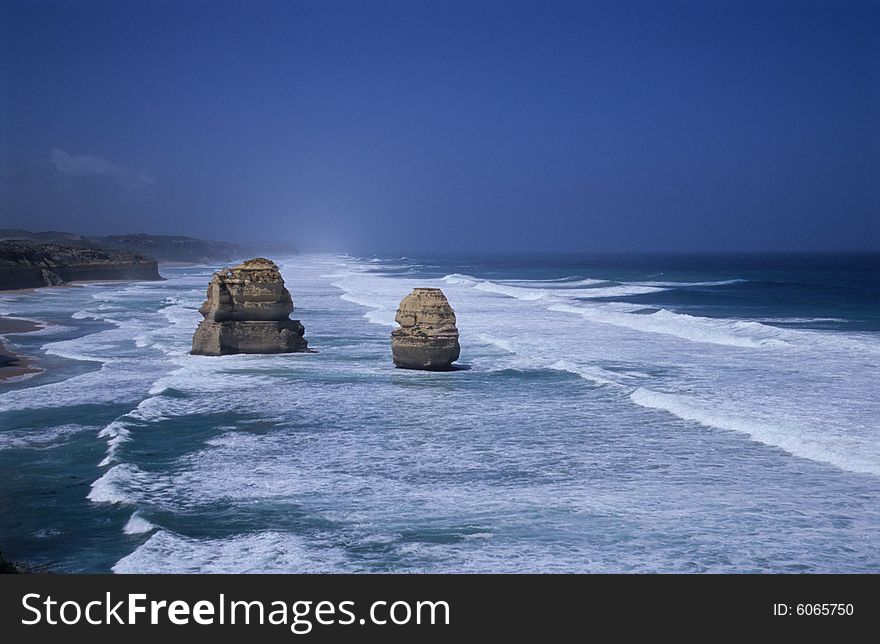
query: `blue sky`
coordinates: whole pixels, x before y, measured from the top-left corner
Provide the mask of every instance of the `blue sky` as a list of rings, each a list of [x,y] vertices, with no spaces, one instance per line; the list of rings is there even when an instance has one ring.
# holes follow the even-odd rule
[[[249,241],[283,240],[365,252],[486,251],[680,251],[880,249],[880,4],[873,2],[763,2],[704,0],[693,2],[365,2],[179,2],[2,2],[0,12],[0,226],[96,233],[149,232]]]

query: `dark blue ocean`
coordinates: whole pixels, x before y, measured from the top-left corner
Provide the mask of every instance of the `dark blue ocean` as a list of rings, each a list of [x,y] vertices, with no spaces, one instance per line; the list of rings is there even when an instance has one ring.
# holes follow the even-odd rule
[[[165,282],[92,284],[0,296],[0,313],[46,322],[42,332],[5,336],[11,348],[36,356],[45,371],[25,380],[0,384],[0,548],[7,558],[62,572],[878,572],[880,565],[880,255],[828,255],[369,257],[306,255],[278,259],[314,354],[202,357],[187,354],[213,266],[162,268]],[[397,304],[415,286],[440,286],[457,312],[464,368],[447,374],[394,370],[389,337]]]

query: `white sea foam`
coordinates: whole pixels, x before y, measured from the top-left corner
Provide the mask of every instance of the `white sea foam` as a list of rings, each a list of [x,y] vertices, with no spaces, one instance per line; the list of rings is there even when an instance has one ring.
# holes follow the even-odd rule
[[[318,542],[310,542],[304,538],[286,533],[271,531],[242,535],[226,539],[211,539],[201,540],[189,538],[164,530],[159,530],[137,549],[114,565],[113,573],[197,573],[210,574],[267,572],[313,573],[338,571],[345,566],[346,557],[342,551]]]
[[[493,337],[485,333],[479,333],[477,339],[483,342],[497,347],[509,353],[517,353],[511,341],[501,338]]]
[[[25,448],[32,449],[44,449],[54,447],[64,442],[70,437],[90,428],[77,424],[66,424],[57,426],[37,429],[26,429],[14,431],[0,431],[0,450]]]
[[[549,308],[554,311],[577,314],[593,322],[621,326],[640,331],[670,335],[696,342],[755,348],[781,347],[789,344],[780,338],[778,329],[755,322],[734,320],[705,318],[675,313],[662,309],[650,314],[623,313],[604,308],[581,306],[569,304],[558,304]]]
[[[447,284],[454,284],[472,286],[481,281],[476,278],[467,275],[457,274],[449,274],[440,279]]]
[[[168,493],[169,487],[169,481],[165,478],[142,470],[132,463],[120,463],[114,465],[92,484],[87,498],[92,502],[129,505],[135,504],[141,500],[155,496]]]
[[[619,386],[619,383],[614,380],[608,378],[609,373],[601,369],[595,368],[583,367],[566,360],[560,360],[550,365],[549,368],[576,374],[585,379],[601,385],[610,385]]]
[[[105,365],[99,371],[91,372],[62,381],[5,392],[0,398],[0,412],[5,411],[54,408],[62,408],[69,409],[77,405],[98,404],[117,404],[139,400],[149,383],[150,375],[144,373],[142,363],[140,370],[135,370],[132,364]],[[90,359],[84,355],[83,360]]]
[[[86,496],[90,501],[101,503],[122,503],[131,501],[120,488],[120,482],[124,482],[128,479],[136,475],[140,472],[134,465],[124,464],[118,464],[109,469],[104,475],[92,483],[90,493]]]
[[[533,287],[537,284],[543,285],[548,288],[562,289],[585,286],[596,286],[600,284],[609,284],[608,280],[588,278],[580,279],[573,276],[562,278],[540,279],[523,280],[511,279],[499,279],[494,281],[499,283],[516,285],[518,286]],[[471,280],[478,281],[476,277]]]
[[[774,324],[776,323],[789,324],[803,324],[828,323],[845,323],[849,321],[843,318],[827,317],[773,317],[771,318],[759,318],[754,320],[758,322]]]
[[[538,280],[532,281],[481,280],[472,276],[452,274],[441,278],[445,284],[470,286],[479,291],[505,296],[524,301],[546,300],[561,301],[572,299],[588,299],[618,297],[624,297],[659,292],[666,289],[653,286],[620,284],[610,285],[607,281],[586,279],[575,282],[555,282]],[[580,287],[587,286],[591,288],[575,288]],[[603,284],[608,286],[598,286]]]
[[[662,288],[640,285],[621,285],[619,286],[599,287],[588,289],[579,289],[581,290],[570,289],[561,291],[568,297],[572,297],[580,299],[623,297],[661,292],[666,289]],[[557,290],[554,294],[558,294]]]
[[[51,324],[44,321],[34,320],[30,320],[40,327],[27,333],[28,338],[39,337],[53,336],[63,334],[71,330],[71,327],[59,324]]]
[[[722,286],[738,284],[747,282],[749,280],[737,278],[733,279],[714,281],[683,282],[671,281],[646,281],[632,282],[632,284],[656,287],[673,288],[709,286]]]
[[[370,308],[371,310],[364,315],[370,322],[387,326],[396,326],[394,319],[395,315],[394,311],[384,307],[386,306],[384,302],[378,301],[367,296],[359,296],[346,293],[341,296],[341,299]]]
[[[52,343],[44,349],[46,354],[60,357],[76,361],[109,363],[115,360],[108,356],[98,356],[91,352],[79,350],[83,344],[75,340]]]
[[[129,430],[121,420],[115,420],[98,433],[98,437],[106,439],[108,447],[105,458],[99,463],[99,467],[104,467],[116,461],[116,453],[120,445],[131,440]]]
[[[394,327],[396,326],[395,317],[395,313],[387,310],[376,309],[366,313],[364,317],[372,323],[387,326]]]
[[[142,517],[138,511],[134,511],[130,518],[124,527],[123,532],[130,535],[137,534],[142,534],[150,531],[156,528],[156,526]]]
[[[102,315],[90,310],[83,309],[75,312],[71,314],[71,318],[79,320],[84,319],[94,319],[98,320],[103,319]]]
[[[526,301],[534,301],[550,295],[549,291],[542,289],[527,288],[511,286],[496,283],[489,281],[482,281],[475,284],[473,288],[480,291],[502,295]]]
[[[864,452],[844,436],[836,440],[827,440],[832,437],[820,430],[784,422],[780,417],[779,424],[770,424],[763,420],[754,419],[722,410],[716,405],[707,404],[686,395],[662,393],[639,387],[629,397],[640,406],[663,410],[681,418],[707,426],[744,433],[759,442],[780,448],[792,454],[816,461],[828,463],[846,470],[880,475],[880,462],[876,448]]]
[[[539,287],[563,290],[567,288],[587,286],[594,286],[610,283],[606,280],[570,276],[561,278],[522,280],[516,279],[498,279],[491,283],[531,288]],[[454,273],[443,276],[440,280],[448,284],[465,285],[471,286],[489,281],[470,275]]]

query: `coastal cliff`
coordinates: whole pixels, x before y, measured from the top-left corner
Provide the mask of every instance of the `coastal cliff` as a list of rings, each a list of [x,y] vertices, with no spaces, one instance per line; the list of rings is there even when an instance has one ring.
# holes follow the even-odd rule
[[[161,280],[156,259],[142,254],[124,250],[88,247],[71,244],[17,239],[0,241],[0,290],[7,290],[55,286],[75,281],[108,280],[135,280],[152,281]]]
[[[184,236],[132,234],[88,238],[89,240],[108,248],[122,249],[145,254],[155,258],[161,263],[184,263],[207,264],[226,261],[241,257],[246,251],[240,246],[234,243],[201,239]]]
[[[192,264],[215,264],[232,261],[246,256],[264,253],[275,253],[283,255],[298,254],[298,250],[294,245],[277,240],[270,242],[255,244],[242,244],[177,235],[132,234],[101,236],[85,236],[73,233],[54,231],[33,232],[20,229],[0,229],[0,240],[23,240],[47,243],[55,243],[79,247],[124,250],[144,254],[156,259],[159,263]]]

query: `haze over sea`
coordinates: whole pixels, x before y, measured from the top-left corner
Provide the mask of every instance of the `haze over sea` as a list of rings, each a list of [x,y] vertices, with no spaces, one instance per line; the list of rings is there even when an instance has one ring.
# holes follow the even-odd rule
[[[0,545],[8,556],[61,571],[172,572],[873,572],[880,569],[880,307],[880,259],[877,254],[836,255],[352,257],[327,254],[277,258],[314,354],[202,357],[187,354],[213,266],[165,267],[166,282],[102,283],[0,296],[0,313],[49,322],[40,332],[7,337],[11,348],[38,356],[45,371],[30,379],[0,384]],[[447,374],[393,369],[389,336],[399,300],[415,286],[440,286],[457,312],[464,368]]]

